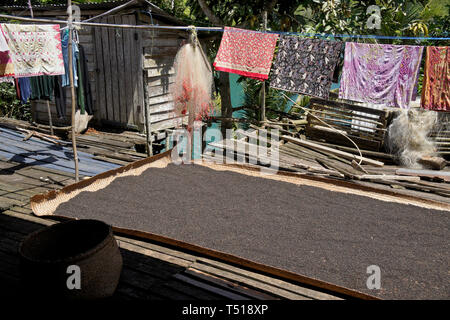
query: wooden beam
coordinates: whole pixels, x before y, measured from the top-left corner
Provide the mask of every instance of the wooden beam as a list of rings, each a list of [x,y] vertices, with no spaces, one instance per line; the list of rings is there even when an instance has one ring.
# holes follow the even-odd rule
[[[340,156],[347,159],[361,161],[364,163],[372,165],[379,167],[381,167],[385,164],[382,162],[363,157],[352,154],[342,151],[334,149],[318,144],[308,141],[299,139],[284,135],[281,137],[282,139],[293,143],[298,145],[307,147],[311,148],[327,153],[329,153]]]
[[[71,93],[71,100],[72,106],[71,111],[72,142],[73,154],[74,159],[75,175],[75,181],[78,182],[79,180],[79,175],[78,160],[76,140],[75,125],[75,112],[76,104],[75,97],[74,80],[73,67],[72,69],[73,63],[72,40],[73,35],[72,34],[73,29],[72,22],[72,15],[71,0],[68,0],[69,17],[68,18],[69,33],[68,56],[69,64],[68,62],[69,68],[70,83]]]

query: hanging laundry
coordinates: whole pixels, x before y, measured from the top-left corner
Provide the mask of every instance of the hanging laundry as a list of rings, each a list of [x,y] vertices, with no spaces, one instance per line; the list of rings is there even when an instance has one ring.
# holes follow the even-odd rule
[[[414,96],[414,90],[419,70],[423,48],[422,46],[407,46],[397,45],[354,43],[346,42],[344,64],[341,81],[341,85],[339,95],[340,99],[345,99],[362,102],[367,102],[403,108],[409,108],[409,105]]]
[[[11,77],[14,76],[14,66],[9,52],[9,48],[4,37],[1,25],[0,26],[0,82],[9,82],[11,81]]]
[[[224,33],[221,42],[214,64],[215,70],[234,73],[262,81],[268,79],[268,75],[270,71],[271,66],[277,41],[279,36],[276,34],[259,32],[228,27],[225,27]]]
[[[1,25],[0,26],[0,52],[10,51],[9,50],[9,48],[5,38],[2,30]]]
[[[54,80],[54,90],[55,102],[57,113],[58,118],[61,119],[65,119],[66,117],[66,96],[65,87],[62,86],[62,76],[57,76]]]
[[[92,101],[92,96],[89,79],[87,63],[87,59],[84,51],[84,47],[81,45],[78,46],[79,54],[77,67],[78,71],[78,78],[79,84],[77,90],[77,98],[78,106],[80,109],[80,113],[83,114],[86,112],[91,115],[93,114]]]
[[[27,103],[31,95],[31,91],[30,78],[17,78],[19,90],[20,93],[19,98],[23,104]]]
[[[16,78],[43,75],[58,75],[64,73],[63,63],[61,49],[61,40],[59,31],[60,29],[59,25],[33,25],[11,24],[3,24],[2,28],[9,47],[12,61],[14,65],[14,70]]]
[[[0,77],[0,83],[10,83],[14,84],[14,80],[15,78],[11,76],[8,76],[4,77]]]
[[[30,99],[33,100],[51,100],[53,94],[55,77],[53,76],[41,76],[37,77],[31,77],[30,79],[31,93]]]
[[[439,110],[450,111],[450,51],[448,47],[437,47],[431,46],[427,48],[422,93],[421,104],[422,108],[433,110]]]
[[[326,99],[329,97],[329,93],[335,70],[339,62],[339,60],[344,44],[343,42],[322,40],[318,39],[306,39],[293,36],[281,36],[279,46],[278,53],[272,69],[270,86],[274,88],[318,97]]]
[[[62,87],[70,86],[70,81],[69,58],[68,52],[69,42],[69,29],[64,29],[62,35],[62,52],[64,63],[64,68],[65,72],[63,73],[62,82]],[[73,57],[72,61],[73,77],[74,87],[78,87],[78,80],[77,63],[79,50],[76,42],[72,40],[72,57]]]

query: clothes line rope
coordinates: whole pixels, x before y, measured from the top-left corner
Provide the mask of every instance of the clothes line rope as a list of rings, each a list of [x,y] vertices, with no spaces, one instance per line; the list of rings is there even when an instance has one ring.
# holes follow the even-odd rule
[[[282,35],[295,35],[303,37],[319,37],[324,38],[328,37],[347,38],[376,39],[407,40],[423,40],[446,41],[450,40],[450,37],[419,37],[397,36],[362,35],[346,34],[333,34],[311,33],[291,32],[271,31],[261,32],[263,31],[246,30],[242,29],[242,31],[234,31],[237,32],[251,32],[270,33]],[[189,31],[193,27],[189,26],[170,26],[148,25],[137,25],[115,24],[98,23],[88,22],[78,22],[74,21],[73,24],[76,25],[98,27],[100,27],[134,29],[158,29],[181,30]],[[0,14],[0,18],[31,22],[49,23],[64,24],[68,24],[68,22],[64,20],[45,19],[31,18],[7,15]],[[224,27],[195,27],[197,31],[224,32]]]

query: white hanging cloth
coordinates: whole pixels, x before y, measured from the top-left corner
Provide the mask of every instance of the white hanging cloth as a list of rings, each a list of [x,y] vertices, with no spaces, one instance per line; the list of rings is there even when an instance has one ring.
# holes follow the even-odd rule
[[[9,50],[9,48],[5,38],[3,34],[2,28],[0,24],[0,52],[10,51]]]

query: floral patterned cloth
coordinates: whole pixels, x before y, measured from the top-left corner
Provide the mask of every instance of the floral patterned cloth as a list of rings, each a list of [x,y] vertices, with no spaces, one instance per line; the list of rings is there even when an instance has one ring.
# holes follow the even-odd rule
[[[300,93],[327,99],[329,95],[330,88],[334,71],[338,64],[340,56],[344,43],[335,41],[326,41],[318,39],[306,39],[293,36],[281,36],[280,40],[278,53],[272,70],[271,77],[270,86],[277,89]]]
[[[33,25],[11,24],[3,24],[2,28],[10,50],[10,55],[14,66],[15,78],[43,75],[57,75],[64,74],[64,67],[61,49],[61,44],[60,29],[59,25]]]
[[[387,106],[393,106],[403,108],[409,108],[409,104],[416,94],[414,92],[417,79],[423,50],[422,46],[388,45],[357,43],[353,43],[347,42],[345,49],[344,67],[343,69],[339,97],[343,99],[380,104]]]
[[[426,59],[422,92],[421,105],[424,109],[437,110],[450,111],[450,51],[448,47],[435,47],[431,46],[427,48]]]
[[[218,53],[213,64],[216,70],[234,73],[259,80],[266,80],[270,71],[271,66],[277,41],[279,36],[277,34],[265,33],[240,29],[237,28],[225,27],[224,34],[222,38]]]

